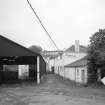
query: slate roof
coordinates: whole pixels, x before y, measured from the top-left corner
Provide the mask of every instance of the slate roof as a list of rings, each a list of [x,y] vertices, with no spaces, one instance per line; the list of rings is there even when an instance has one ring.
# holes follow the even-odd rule
[[[65,66],[66,67],[77,67],[86,66],[87,64],[87,57],[86,56],[84,57],[83,58],[76,61]]]
[[[79,45],[80,51],[80,52],[87,53],[87,49],[88,51],[87,47],[83,46],[84,45]],[[75,52],[75,45],[70,46],[68,49],[64,50],[67,52]]]

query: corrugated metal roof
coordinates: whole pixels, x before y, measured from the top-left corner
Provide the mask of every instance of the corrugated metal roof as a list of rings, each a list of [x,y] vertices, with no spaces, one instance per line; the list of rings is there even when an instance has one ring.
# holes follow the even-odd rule
[[[65,66],[66,67],[75,67],[86,66],[87,64],[87,60],[86,56],[84,57],[83,58],[76,61]]]
[[[1,35],[0,36],[0,56],[35,56],[39,55],[40,57],[40,54],[33,52],[26,48],[11,40]]]

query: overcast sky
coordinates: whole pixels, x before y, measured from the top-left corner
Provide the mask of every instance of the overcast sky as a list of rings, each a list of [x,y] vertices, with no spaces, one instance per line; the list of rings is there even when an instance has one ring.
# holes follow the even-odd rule
[[[85,45],[89,44],[89,38],[90,36],[101,28],[105,28],[105,0],[29,0],[35,10],[38,14],[43,23],[53,39],[60,49],[66,48],[73,44],[75,40],[80,40],[80,44]],[[50,43],[46,34],[39,23],[39,22],[35,16],[27,3],[27,0],[0,0],[0,34],[13,40],[19,43],[24,46],[28,47],[32,45],[38,45],[45,49],[51,50],[53,47]]]

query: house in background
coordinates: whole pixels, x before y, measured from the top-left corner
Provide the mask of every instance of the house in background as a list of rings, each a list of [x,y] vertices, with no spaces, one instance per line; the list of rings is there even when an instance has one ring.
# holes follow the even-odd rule
[[[87,47],[86,47],[82,45],[80,45],[78,40],[76,40],[74,45],[71,46],[67,49],[61,53],[58,53],[58,54],[55,58],[51,59],[49,59],[49,67],[50,67],[49,71],[54,71],[54,73],[59,75],[65,78],[67,78],[71,80],[73,80],[77,82],[81,82],[85,83],[88,81],[85,79],[85,81],[83,78],[87,78],[86,75],[87,77],[87,72],[86,68],[88,67],[84,68],[86,67],[83,67],[87,65],[83,65],[80,63],[83,63],[85,64],[86,59],[83,58],[87,55]],[[77,68],[74,66],[75,64],[73,63],[75,63],[78,64]],[[84,77],[82,78],[80,75],[83,74],[84,72]],[[78,67],[78,70],[75,71],[75,68],[77,69]],[[85,70],[80,70],[83,68]],[[84,80],[84,81],[81,80],[81,78]],[[81,64],[79,65],[80,64],[77,63],[79,63]],[[78,61],[79,60],[81,61]]]
[[[38,53],[33,52],[30,50],[22,46],[7,38],[0,35],[0,50],[1,48],[0,53],[0,80],[3,84],[4,81],[8,81],[8,80],[12,81],[13,80],[17,80],[19,79],[19,75],[23,73],[22,72],[21,70],[23,69],[27,72],[28,72],[28,78],[35,81],[35,82],[40,83],[40,81],[42,77],[46,72],[46,64],[42,56]],[[23,67],[24,64],[24,68]],[[19,72],[21,71],[21,73]]]
[[[61,76],[64,76],[64,66],[65,66],[78,60],[86,56],[87,54],[87,47],[83,46],[78,43],[80,42],[76,40],[74,45],[71,46],[67,49],[61,54],[58,55],[60,56],[57,56],[54,60],[53,58],[50,62],[50,66],[54,66],[54,69],[55,73],[60,73]]]

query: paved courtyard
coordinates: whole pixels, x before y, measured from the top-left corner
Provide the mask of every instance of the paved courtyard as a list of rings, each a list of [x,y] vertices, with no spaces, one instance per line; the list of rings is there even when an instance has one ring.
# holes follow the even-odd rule
[[[58,76],[52,75],[53,74],[48,74],[44,79],[44,81],[39,85],[35,85],[37,84],[31,83],[32,84],[27,83],[19,85],[20,84],[10,85],[4,85],[0,87],[0,105],[105,105],[105,88],[94,88],[90,87],[76,86],[75,83],[71,82],[67,80],[64,80]]]

